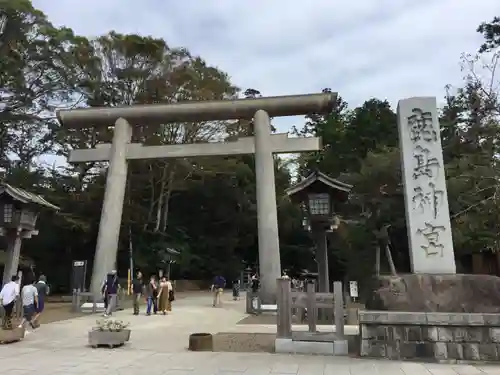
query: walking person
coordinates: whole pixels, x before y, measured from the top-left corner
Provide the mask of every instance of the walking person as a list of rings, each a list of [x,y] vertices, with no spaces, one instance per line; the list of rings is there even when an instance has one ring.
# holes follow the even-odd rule
[[[146,287],[147,307],[146,311],[146,315],[151,315],[151,311],[153,308],[153,314],[157,314],[158,307],[157,303],[158,289],[158,285],[156,281],[155,276],[151,276],[150,281]]]
[[[240,281],[239,279],[233,281],[232,289],[233,293],[233,300],[239,300],[240,294]]]
[[[167,276],[166,281],[168,293],[167,306],[167,311],[170,312],[172,311],[172,303],[175,299],[175,294],[173,289],[173,285]]]
[[[144,287],[142,277],[142,273],[138,270],[136,277],[132,282],[133,301],[134,315],[139,315],[140,304],[140,300],[142,295],[144,291]]]
[[[250,285],[252,293],[258,293],[258,291],[260,287],[260,282],[258,276],[255,274],[254,274],[251,279],[251,285]]]
[[[109,301],[108,294],[106,288],[107,282],[107,278],[108,274],[105,275],[107,276],[105,276],[101,286],[101,292],[103,300],[104,307],[104,311],[106,312],[108,308]]]
[[[39,279],[35,286],[38,292],[38,302],[36,308],[36,314],[34,318],[33,319],[35,325],[38,326],[38,320],[40,316],[44,309],[44,306],[46,298],[49,294],[50,292],[50,288],[48,284],[47,285],[47,280],[45,275],[40,275]]]
[[[216,276],[214,279],[212,290],[213,290],[213,307],[219,306],[222,302],[221,299],[224,288],[226,284],[226,279],[222,276]]]
[[[119,289],[119,283],[117,274],[117,270],[113,270],[107,275],[106,282],[104,292],[104,297],[107,302],[107,307],[103,317],[108,317],[112,315],[116,308],[117,304],[117,296]]]
[[[20,278],[16,275],[11,277],[11,281],[5,284],[2,288],[0,292],[0,303],[4,310],[4,315],[2,323],[2,329],[12,329],[12,322],[13,312],[16,301],[19,296],[19,287],[18,283]]]
[[[27,323],[32,329],[36,328],[33,322],[33,318],[36,313],[36,307],[38,304],[38,292],[35,286],[31,276],[27,276],[26,279],[26,285],[24,285],[21,291],[21,295],[23,312],[23,318],[18,328],[26,327]],[[30,333],[26,330],[26,334]]]
[[[169,291],[166,277],[162,277],[159,284],[158,299],[158,307],[159,311],[163,313],[163,316],[167,314],[168,303],[169,297]]]

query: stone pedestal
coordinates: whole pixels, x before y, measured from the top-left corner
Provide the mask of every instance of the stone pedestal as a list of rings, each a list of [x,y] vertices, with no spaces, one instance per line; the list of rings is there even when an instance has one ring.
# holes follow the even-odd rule
[[[360,356],[365,357],[374,357],[398,360],[404,359],[433,361],[450,363],[462,361],[500,361],[500,314],[465,313],[417,312],[401,312],[367,311],[360,313]]]
[[[409,312],[436,312],[459,313],[500,313],[500,277],[488,275],[447,274],[443,275],[425,274],[410,274],[397,277],[381,277],[374,281],[373,291],[371,300],[367,301],[366,310],[404,311]]]

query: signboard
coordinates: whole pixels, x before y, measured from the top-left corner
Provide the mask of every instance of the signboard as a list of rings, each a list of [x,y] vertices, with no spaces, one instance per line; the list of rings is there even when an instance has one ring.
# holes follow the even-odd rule
[[[85,290],[86,269],[87,261],[73,261],[72,282],[72,289],[78,289],[81,291]]]
[[[358,286],[357,281],[351,281],[349,282],[350,290],[350,296],[353,298],[358,298]]]

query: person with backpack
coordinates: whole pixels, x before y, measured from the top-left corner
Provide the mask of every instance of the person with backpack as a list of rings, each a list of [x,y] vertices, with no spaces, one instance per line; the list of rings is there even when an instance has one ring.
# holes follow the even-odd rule
[[[221,298],[226,282],[225,278],[222,276],[216,276],[213,283],[212,287],[213,293],[213,307],[219,306],[222,303]]]
[[[117,274],[117,270],[112,270],[107,276],[104,291],[104,296],[106,301],[107,298],[107,307],[103,317],[110,317],[115,310],[117,306],[117,298],[119,290],[119,283]]]
[[[33,317],[34,322],[38,322],[37,321],[44,309],[45,301],[50,292],[50,288],[48,284],[47,283],[47,279],[45,275],[40,275],[39,280],[35,285],[36,288],[38,292],[38,302],[36,308],[36,314],[34,318]]]

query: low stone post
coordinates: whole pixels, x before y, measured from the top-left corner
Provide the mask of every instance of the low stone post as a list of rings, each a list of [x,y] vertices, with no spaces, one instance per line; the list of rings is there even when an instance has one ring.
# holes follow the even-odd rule
[[[348,342],[344,334],[344,300],[342,282],[337,281],[333,283],[334,303],[334,309],[336,332],[336,338],[334,341],[334,351],[335,355],[348,355]]]
[[[252,314],[254,313],[252,307],[252,293],[250,289],[248,289],[245,294],[246,304],[246,313],[248,314]]]
[[[344,304],[343,295],[342,282],[338,281],[333,283],[334,299],[334,308],[335,322],[337,337],[342,339],[344,336]]]
[[[315,282],[311,282],[307,284],[307,303],[306,301],[307,308],[307,312],[308,326],[309,332],[316,332],[317,318],[316,300],[315,289]]]
[[[289,279],[277,278],[277,339],[292,339],[292,329],[291,308],[292,304],[291,295],[291,285]]]
[[[81,300],[81,293],[80,289],[74,289],[73,292],[73,312],[80,312],[82,303]]]
[[[77,307],[76,309],[77,304],[76,300],[77,294],[76,289],[73,289],[72,293],[71,310],[73,312],[77,312]]]

